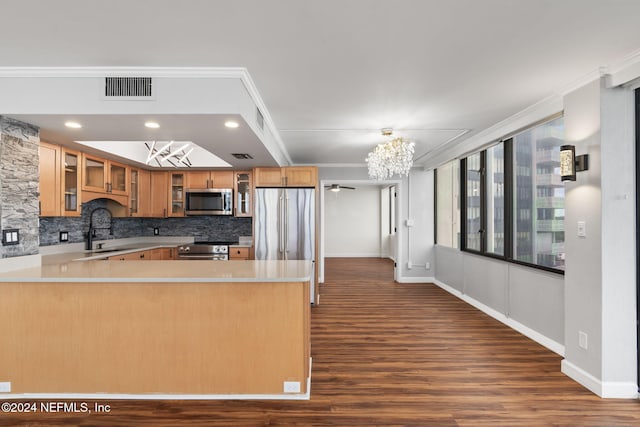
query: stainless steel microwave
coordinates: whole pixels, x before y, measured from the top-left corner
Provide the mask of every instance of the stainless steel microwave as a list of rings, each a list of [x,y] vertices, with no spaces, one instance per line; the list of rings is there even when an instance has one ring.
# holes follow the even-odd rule
[[[210,188],[208,189],[187,189],[185,193],[185,211],[186,215],[233,215],[233,189],[218,189]]]

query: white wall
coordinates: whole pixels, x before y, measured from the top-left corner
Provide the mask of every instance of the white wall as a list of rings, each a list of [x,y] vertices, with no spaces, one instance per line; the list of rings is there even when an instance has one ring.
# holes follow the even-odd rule
[[[339,192],[325,191],[324,195],[325,207],[324,213],[325,227],[325,257],[381,257],[381,215],[380,190],[377,185],[358,185],[356,190],[345,189]]]

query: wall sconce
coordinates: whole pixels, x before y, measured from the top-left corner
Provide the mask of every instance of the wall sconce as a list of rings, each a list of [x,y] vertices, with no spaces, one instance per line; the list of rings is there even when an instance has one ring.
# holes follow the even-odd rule
[[[577,156],[575,156],[575,145],[564,145],[560,147],[560,167],[561,181],[576,181],[576,172],[584,171],[588,170],[588,154]]]

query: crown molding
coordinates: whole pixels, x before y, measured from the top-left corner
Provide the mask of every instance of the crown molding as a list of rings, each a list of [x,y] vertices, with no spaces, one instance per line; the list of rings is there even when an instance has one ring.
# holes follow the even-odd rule
[[[190,78],[243,78],[244,75],[248,75],[246,68],[240,67],[0,67],[0,77],[5,78],[11,77],[18,78],[47,78],[100,77],[118,77],[122,76],[131,77],[141,77]]]

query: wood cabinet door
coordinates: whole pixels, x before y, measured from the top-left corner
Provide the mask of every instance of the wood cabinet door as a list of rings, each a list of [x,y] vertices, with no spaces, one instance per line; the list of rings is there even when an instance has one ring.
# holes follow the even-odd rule
[[[62,172],[61,179],[61,214],[64,216],[80,216],[81,212],[81,198],[82,194],[81,189],[82,182],[81,177],[81,153],[77,151],[71,150],[63,147],[61,151]]]
[[[193,171],[186,174],[187,177],[186,188],[191,189],[203,189],[210,188],[210,171]]]
[[[283,187],[282,172],[282,168],[254,168],[254,183],[255,187]]]
[[[234,174],[234,215],[237,217],[251,217],[253,210],[252,197],[253,193],[252,172],[250,171],[236,171]]]
[[[120,195],[129,195],[129,167],[123,164],[107,161],[108,171],[107,192]]]
[[[132,216],[139,217],[151,217],[151,172],[143,169],[131,169],[131,180],[130,193],[129,197],[130,203],[130,211]]]
[[[99,192],[106,192],[108,179],[107,176],[107,164],[106,160],[96,157],[88,155],[83,153],[83,175],[82,188],[83,190]]]
[[[211,188],[226,189],[234,187],[234,171],[212,171],[210,181]]]
[[[150,205],[149,216],[152,217],[163,218],[167,216],[168,201],[167,197],[169,184],[168,177],[168,173],[163,171],[150,171]]]
[[[55,145],[44,142],[40,142],[39,149],[39,167],[40,171],[39,192],[40,216],[60,216],[60,212],[61,205],[60,201],[61,189],[61,172],[60,147]]]
[[[284,169],[286,186],[291,187],[316,187],[318,179],[317,168],[315,167],[288,167]]]

